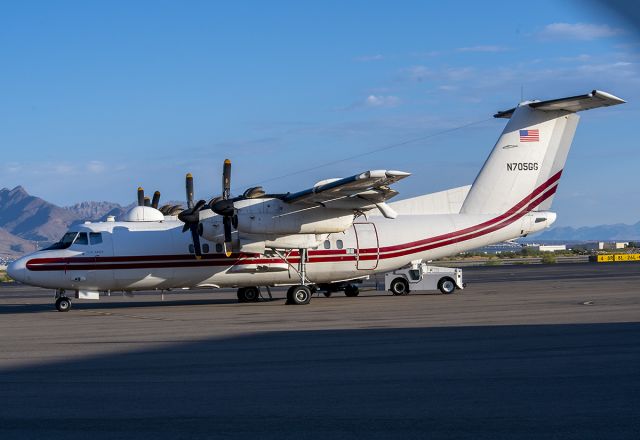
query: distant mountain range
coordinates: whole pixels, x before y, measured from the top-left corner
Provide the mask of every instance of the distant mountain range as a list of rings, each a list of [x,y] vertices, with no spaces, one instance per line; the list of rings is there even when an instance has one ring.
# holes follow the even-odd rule
[[[30,194],[20,185],[10,190],[6,188],[0,189],[0,257],[15,257],[57,241],[68,229],[71,225],[86,221],[103,221],[110,215],[120,218],[134,205],[122,206],[116,203],[104,201],[100,202],[91,201],[78,203],[72,206],[60,207]],[[532,240],[541,241],[605,241],[609,240],[624,241],[640,241],[640,222],[633,225],[618,224],[576,228],[562,227],[552,229],[535,236]],[[181,202],[168,202],[176,205]]]
[[[623,224],[603,225],[588,227],[572,228],[574,227],[561,227],[553,228],[540,234],[535,236],[533,240],[542,241],[548,240],[561,241],[640,241],[640,221],[632,225]]]
[[[11,257],[32,251],[38,246],[40,247],[56,241],[67,231],[70,226],[79,222],[104,220],[109,214],[120,218],[132,205],[124,207],[116,203],[110,202],[83,202],[67,207],[60,207],[35,196],[30,195],[21,185],[10,190],[6,188],[0,189],[0,256]]]

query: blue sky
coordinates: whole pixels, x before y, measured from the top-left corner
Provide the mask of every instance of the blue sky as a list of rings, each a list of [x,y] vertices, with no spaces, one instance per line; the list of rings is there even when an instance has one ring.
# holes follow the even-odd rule
[[[297,191],[325,178],[344,176],[375,167],[410,171],[414,175],[397,186],[404,197],[471,183],[505,124],[491,118],[494,111],[515,106],[523,90],[524,99],[546,99],[585,93],[595,88],[612,92],[630,102],[620,107],[584,112],[554,205],[560,226],[640,221],[637,178],[640,163],[635,131],[640,120],[640,46],[637,29],[590,3],[556,2],[319,2],[4,2],[0,7],[0,146],[4,157],[0,165],[0,187],[22,185],[31,193],[63,206],[88,199],[132,203],[138,184],[150,192],[159,188],[165,199],[182,199],[185,172],[195,174],[196,196],[207,198],[220,192],[220,172],[225,156],[233,160],[233,192],[240,193],[248,186],[262,183],[269,192]],[[340,160],[413,139],[433,137],[353,159]],[[473,122],[469,127],[438,134]]]

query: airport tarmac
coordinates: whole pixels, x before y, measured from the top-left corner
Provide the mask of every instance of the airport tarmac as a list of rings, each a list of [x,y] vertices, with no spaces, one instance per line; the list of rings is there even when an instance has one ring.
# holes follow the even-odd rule
[[[162,301],[159,293],[143,293],[130,298],[115,294],[98,302],[76,301],[70,313],[58,313],[53,307],[52,292],[20,286],[0,286],[0,438],[374,438],[580,438],[640,438],[640,263],[472,267],[463,271],[469,287],[452,295],[414,293],[403,298],[365,289],[358,298],[315,296],[309,306],[284,306],[284,290],[275,290],[274,300],[238,305],[233,290],[168,293]]]

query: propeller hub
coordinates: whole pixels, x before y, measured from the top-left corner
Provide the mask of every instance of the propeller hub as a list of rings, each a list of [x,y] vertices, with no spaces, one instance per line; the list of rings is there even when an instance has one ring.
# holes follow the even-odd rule
[[[234,215],[235,211],[234,204],[232,200],[228,199],[222,199],[224,200],[219,200],[215,202],[211,208],[213,212],[219,215],[224,216],[230,216]]]

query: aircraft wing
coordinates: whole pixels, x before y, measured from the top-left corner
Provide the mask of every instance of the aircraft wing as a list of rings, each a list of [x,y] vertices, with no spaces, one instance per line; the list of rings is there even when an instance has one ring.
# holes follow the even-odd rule
[[[319,182],[312,188],[283,196],[282,200],[288,203],[295,204],[318,205],[332,208],[362,210],[371,209],[377,207],[386,217],[395,218],[396,214],[384,202],[399,193],[388,186],[410,175],[406,172],[390,170],[371,170],[353,176],[337,179],[330,179]]]

